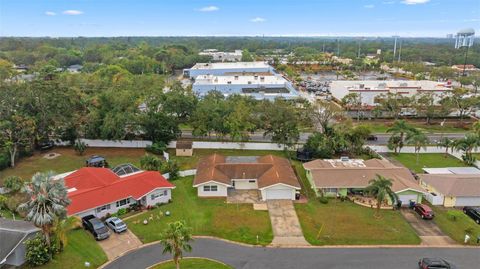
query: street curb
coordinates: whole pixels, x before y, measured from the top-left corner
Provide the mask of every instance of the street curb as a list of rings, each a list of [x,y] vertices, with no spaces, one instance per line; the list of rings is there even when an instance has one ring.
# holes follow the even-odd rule
[[[183,257],[182,260],[189,259],[202,259],[207,260],[221,264],[225,265],[226,266],[231,267],[231,266],[222,262],[217,260],[204,257],[193,257],[188,256],[190,257]],[[165,260],[167,261],[163,261],[148,267],[145,269],[150,269],[158,265],[160,265],[174,260]]]

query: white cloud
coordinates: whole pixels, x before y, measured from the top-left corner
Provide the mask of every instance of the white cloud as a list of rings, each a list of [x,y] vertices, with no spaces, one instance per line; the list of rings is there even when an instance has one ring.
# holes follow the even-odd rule
[[[395,1],[385,1],[381,3],[384,4],[388,4],[386,5],[393,4],[395,3]]]
[[[259,23],[265,22],[267,20],[264,18],[260,17],[256,17],[252,19],[251,18],[250,22]]]
[[[405,4],[409,5],[424,4],[430,1],[431,0],[403,0],[402,3]]]
[[[66,10],[62,12],[63,14],[68,15],[79,15],[83,14],[83,11],[77,10]]]
[[[369,5],[364,5],[364,8],[371,9],[375,7],[375,5],[371,4],[367,4]]]
[[[199,9],[198,10],[198,11],[205,12],[212,12],[217,11],[220,9],[216,6],[205,6],[207,7],[203,7]]]
[[[51,11],[47,11],[46,10],[45,15],[50,16],[54,16],[57,14],[55,12]]]

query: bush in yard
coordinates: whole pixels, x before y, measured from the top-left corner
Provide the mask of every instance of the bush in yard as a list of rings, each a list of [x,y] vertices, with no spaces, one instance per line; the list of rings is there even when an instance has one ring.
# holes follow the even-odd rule
[[[156,142],[151,145],[146,147],[146,151],[149,152],[160,155],[163,155],[163,152],[167,150],[167,145],[163,142]]]
[[[8,200],[6,196],[2,195],[0,195],[0,210],[4,208],[5,207],[6,207],[7,200]]]
[[[327,198],[323,196],[318,199],[320,203],[324,204],[328,204],[328,198]]]
[[[77,141],[74,145],[74,149],[79,155],[83,155],[86,150],[88,146],[87,144],[82,141],[78,140]]]
[[[22,187],[23,185],[23,181],[20,177],[16,176],[11,176],[7,178],[6,178],[4,182],[4,187],[6,187],[10,192],[15,193],[19,191]]]
[[[177,162],[173,160],[169,160],[169,161],[163,163],[163,164],[161,167],[162,174],[163,173],[169,173],[169,180],[176,180],[179,176],[179,168]]]
[[[0,170],[6,169],[6,168],[10,167],[10,156],[9,158],[8,154],[4,153],[0,153]]]
[[[447,216],[450,220],[455,221],[462,215],[464,214],[460,211],[454,210],[448,210],[447,212]]]
[[[39,266],[47,263],[51,260],[52,256],[52,251],[48,246],[43,236],[39,235],[31,239],[25,241],[26,251],[25,257],[28,264],[32,266]]]
[[[152,171],[159,171],[162,165],[160,159],[157,157],[152,155],[146,154],[140,158],[140,165],[143,170]]]
[[[127,209],[126,208],[122,208],[118,210],[116,214],[118,215],[116,216],[121,216],[126,214],[127,213]]]

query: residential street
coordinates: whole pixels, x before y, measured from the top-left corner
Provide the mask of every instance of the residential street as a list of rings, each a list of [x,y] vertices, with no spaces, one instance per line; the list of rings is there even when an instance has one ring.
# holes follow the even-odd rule
[[[459,268],[468,269],[478,268],[480,261],[480,248],[421,248],[417,247],[407,248],[302,248],[298,249],[278,248],[262,248],[242,246],[213,239],[196,239],[193,245],[193,252],[184,254],[188,257],[206,257],[221,261],[238,269],[308,269],[317,268],[340,269],[371,269],[380,268],[399,269],[418,268],[417,262],[420,257],[441,257],[455,263]],[[130,253],[122,257],[105,267],[109,269],[146,268],[163,260],[170,259],[170,255],[163,255],[161,245],[155,244]]]

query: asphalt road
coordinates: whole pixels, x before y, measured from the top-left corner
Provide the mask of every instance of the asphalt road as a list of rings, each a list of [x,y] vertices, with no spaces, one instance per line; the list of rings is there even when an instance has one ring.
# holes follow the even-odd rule
[[[480,248],[356,248],[302,248],[298,249],[288,248],[262,248],[242,246],[212,239],[197,239],[192,245],[194,251],[185,254],[185,257],[205,257],[221,261],[237,269],[311,269],[315,268],[336,269],[373,269],[380,268],[399,269],[418,268],[418,259],[422,257],[442,257],[456,264],[459,269],[474,269],[479,268],[480,260]],[[104,268],[114,269],[146,268],[161,261],[171,259],[171,255],[162,255],[162,248],[158,243],[129,253],[121,257]]]
[[[443,137],[447,137],[455,139],[464,137],[466,134],[458,133],[446,133],[444,134],[428,134],[427,136],[432,144],[438,141]],[[367,144],[374,145],[386,145],[391,135],[389,134],[374,134],[378,139],[374,141],[367,141]],[[271,136],[264,137],[262,132],[254,132],[250,137],[250,142],[271,142]],[[313,133],[307,132],[300,133],[299,143],[305,143],[309,136]],[[200,138],[193,136],[191,131],[184,130],[182,133],[182,138]],[[216,137],[213,134],[210,138],[211,139]],[[203,137],[204,139],[208,139],[210,137]]]

